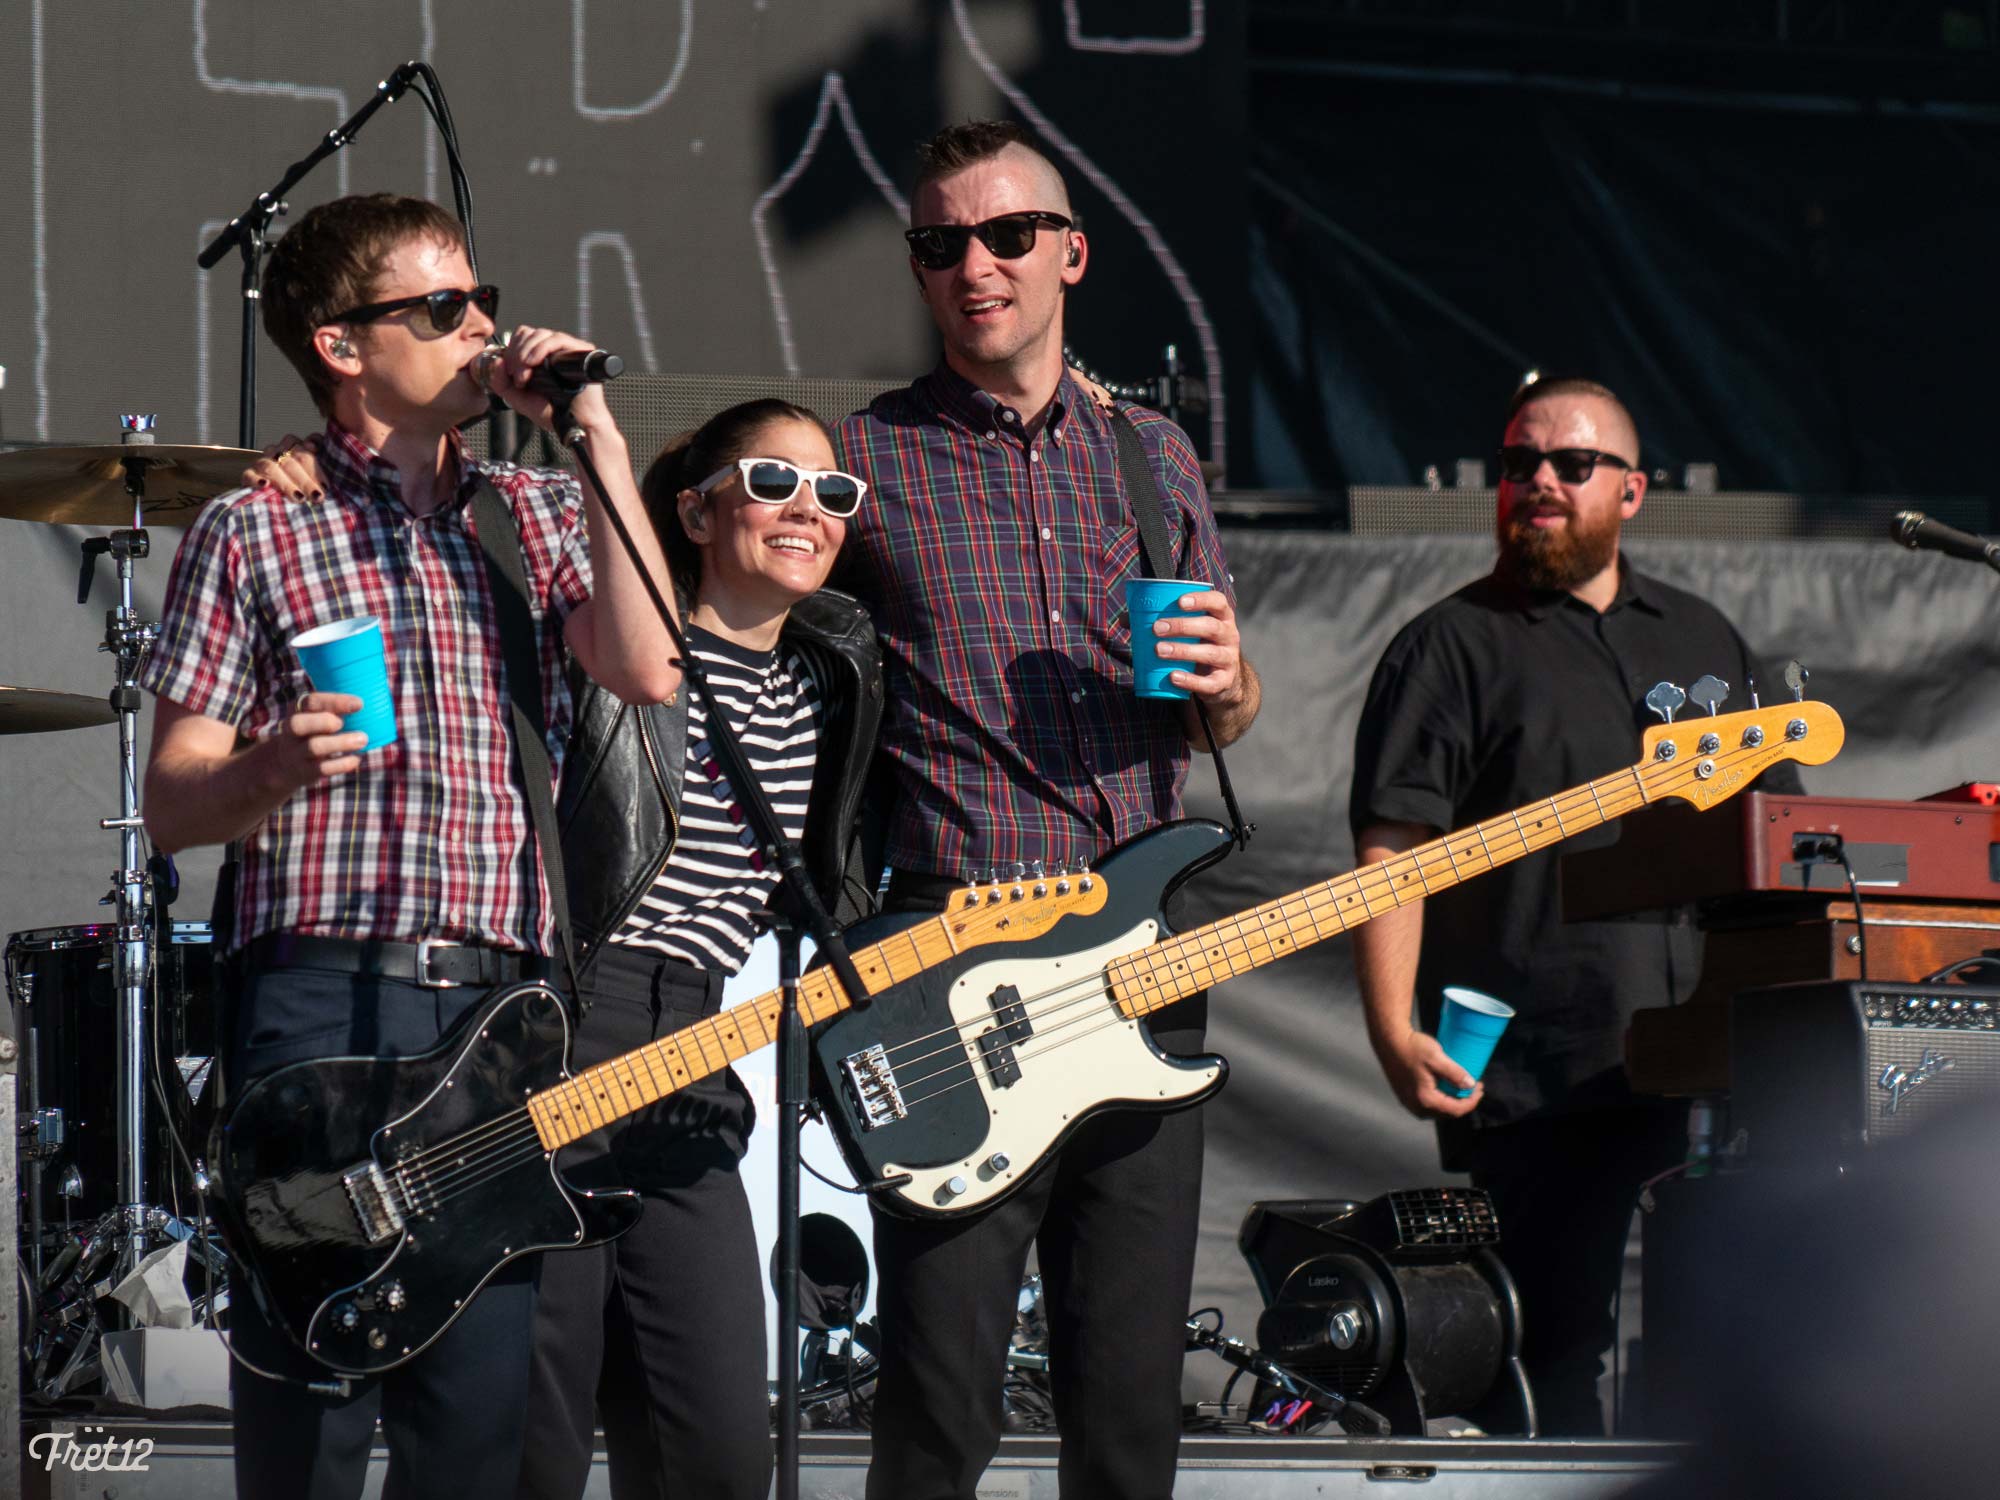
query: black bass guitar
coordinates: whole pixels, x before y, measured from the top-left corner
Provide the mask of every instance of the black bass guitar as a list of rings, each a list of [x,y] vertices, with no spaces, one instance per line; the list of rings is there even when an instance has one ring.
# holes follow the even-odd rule
[[[518,1256],[612,1238],[635,1223],[641,1204],[634,1193],[574,1191],[556,1171],[555,1152],[776,1041],[780,999],[776,990],[573,1076],[567,1068],[571,1037],[566,1008],[549,987],[532,981],[495,991],[434,1050],[411,1058],[351,1057],[307,1061],[275,1070],[245,1088],[222,1124],[214,1153],[220,1213],[229,1247],[270,1315],[313,1358],[344,1375],[376,1375],[402,1364],[436,1341],[495,1271]],[[1102,898],[1095,890],[1073,890],[1013,908],[996,907],[921,923],[869,945],[849,943],[858,970],[872,991],[887,991],[935,963],[976,948],[1033,940],[1063,914],[1089,912]],[[809,1023],[836,1017],[848,1002],[829,977],[814,975],[802,988],[802,1010]]]

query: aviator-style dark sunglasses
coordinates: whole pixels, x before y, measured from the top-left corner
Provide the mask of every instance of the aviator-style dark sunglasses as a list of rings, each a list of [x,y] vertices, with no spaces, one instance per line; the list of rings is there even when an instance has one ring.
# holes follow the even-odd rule
[[[463,321],[468,305],[476,305],[489,319],[496,316],[499,292],[496,285],[487,282],[469,290],[452,288],[356,307],[327,320],[332,323],[370,323],[391,313],[420,305],[425,306],[432,328],[439,333],[448,333],[457,329]]]
[[[950,270],[961,262],[971,238],[976,236],[997,259],[1018,259],[1033,250],[1039,226],[1044,224],[1063,229],[1074,228],[1071,218],[1047,211],[1024,211],[997,216],[973,225],[941,224],[915,227],[904,233],[914,259],[927,270]]]
[[[1509,482],[1524,483],[1532,479],[1544,459],[1548,460],[1559,482],[1573,485],[1585,483],[1590,479],[1597,464],[1606,463],[1628,471],[1635,466],[1616,455],[1586,448],[1564,448],[1544,451],[1527,445],[1506,445],[1499,450],[1501,476]]]

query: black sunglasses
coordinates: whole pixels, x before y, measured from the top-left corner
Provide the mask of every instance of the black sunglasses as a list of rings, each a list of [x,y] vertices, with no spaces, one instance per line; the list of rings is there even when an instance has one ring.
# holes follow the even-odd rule
[[[1598,462],[1614,465],[1623,470],[1633,469],[1633,464],[1613,454],[1585,448],[1564,448],[1544,451],[1527,445],[1506,445],[1499,452],[1501,476],[1509,482],[1523,483],[1532,479],[1544,459],[1549,462],[1558,480],[1566,484],[1582,484],[1590,479]]]
[[[448,333],[458,328],[463,321],[468,305],[475,305],[490,319],[496,315],[499,293],[497,285],[486,283],[467,290],[453,288],[355,307],[327,321],[334,323],[369,323],[394,312],[420,305],[425,306],[432,328],[440,333]]]
[[[1046,211],[1025,211],[997,216],[973,225],[933,225],[917,227],[904,232],[913,256],[922,267],[931,270],[951,269],[960,263],[971,239],[976,236],[996,258],[1012,260],[1024,256],[1033,249],[1039,226],[1044,224],[1063,229],[1074,228],[1072,219]]]

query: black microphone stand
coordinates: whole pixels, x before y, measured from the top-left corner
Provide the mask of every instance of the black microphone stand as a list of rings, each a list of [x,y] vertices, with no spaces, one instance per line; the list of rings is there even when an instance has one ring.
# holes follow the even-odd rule
[[[349,143],[378,109],[400,97],[425,66],[413,60],[400,66],[376,86],[373,96],[345,122],[329,131],[309,154],[293,164],[274,187],[257,195],[246,210],[234,218],[200,253],[197,266],[204,270],[213,268],[233,247],[240,250],[243,262],[239,412],[239,447],[255,448],[256,350],[257,305],[260,298],[262,266],[271,220],[287,212],[286,194],[318,164]]]
[[[553,396],[552,425],[596,491],[615,532],[679,653],[684,682],[703,702],[717,760],[736,791],[761,850],[781,875],[775,932],[779,944],[780,1006],[777,1052],[780,1109],[778,1126],[779,1236],[776,1274],[780,1349],[776,1482],[776,1500],[798,1500],[799,1359],[792,1345],[798,1328],[800,1116],[808,1100],[805,1031],[797,1000],[803,936],[809,932],[853,1009],[865,1008],[871,997],[810,877],[799,845],[786,835],[731,729],[696,657],[688,648],[676,617],[642,559],[625,520],[611,502],[588,451],[586,433],[573,422],[570,409],[576,390]]]

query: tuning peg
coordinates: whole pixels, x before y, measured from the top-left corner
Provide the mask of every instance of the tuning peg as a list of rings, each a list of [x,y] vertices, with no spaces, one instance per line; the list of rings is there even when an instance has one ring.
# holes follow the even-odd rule
[[[1706,709],[1712,717],[1716,715],[1722,702],[1726,700],[1730,691],[1730,684],[1711,674],[1699,678],[1688,691],[1688,698],[1697,705]]]
[[[1687,703],[1687,693],[1672,681],[1662,681],[1649,690],[1644,700],[1646,706],[1668,724],[1673,723],[1674,715]]]
[[[1043,878],[1045,872],[1043,861],[1038,859],[1031,862],[1027,868],[1027,874],[1037,879]]]
[[[1788,662],[1783,675],[1786,686],[1792,690],[1795,701],[1803,701],[1805,685],[1811,674],[1800,661],[1794,659]]]

